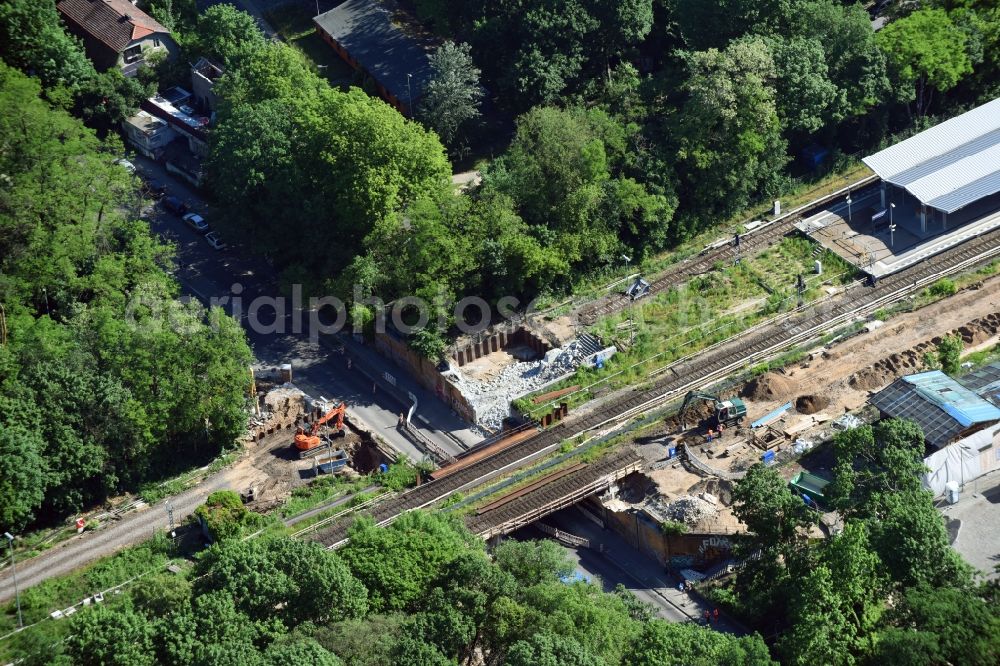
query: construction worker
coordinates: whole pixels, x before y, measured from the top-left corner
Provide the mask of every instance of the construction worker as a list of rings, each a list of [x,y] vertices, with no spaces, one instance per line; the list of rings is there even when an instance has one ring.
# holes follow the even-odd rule
[[[707,434],[707,441],[708,443],[712,443],[715,437],[715,431],[711,428],[709,428]]]

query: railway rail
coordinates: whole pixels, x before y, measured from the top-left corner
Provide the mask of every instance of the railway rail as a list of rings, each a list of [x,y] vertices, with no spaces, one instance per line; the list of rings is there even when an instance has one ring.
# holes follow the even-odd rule
[[[845,188],[785,214],[747,233],[740,236],[740,256],[749,258],[767,249],[794,229],[794,223],[841,199],[846,191],[860,197],[879,179],[873,175],[860,180]],[[693,258],[675,264],[650,283],[650,295],[666,290],[692,277],[708,272],[719,262],[729,261],[737,257],[733,244],[728,242],[721,245],[709,248]],[[631,298],[621,292],[603,297],[589,306],[579,309],[578,317],[581,323],[592,326],[599,319],[624,309],[631,303]]]
[[[531,523],[540,518],[577,502],[585,497],[607,489],[612,483],[642,468],[644,460],[633,448],[626,447],[589,464],[579,464],[543,478],[532,484],[507,495],[483,507],[474,515],[467,518],[466,523],[470,531],[486,539],[515,530]]]
[[[374,507],[371,515],[377,524],[387,524],[406,511],[424,508],[453,494],[526,464],[556,449],[566,439],[592,431],[610,430],[631,418],[662,406],[692,387],[705,385],[747,365],[762,362],[793,346],[806,342],[837,326],[868,314],[944,277],[972,267],[1000,255],[1000,230],[995,230],[881,280],[873,287],[865,287],[859,282],[840,294],[780,316],[656,371],[657,377],[651,387],[631,392],[606,402],[589,414],[578,419],[565,420],[556,425],[441,479],[419,486]],[[341,521],[318,530],[313,538],[332,549],[346,542],[347,522]]]

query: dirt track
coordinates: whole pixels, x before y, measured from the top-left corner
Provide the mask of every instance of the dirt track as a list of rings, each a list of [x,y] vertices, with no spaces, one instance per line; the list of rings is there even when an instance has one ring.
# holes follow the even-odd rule
[[[977,289],[967,289],[949,298],[916,311],[892,318],[881,328],[854,337],[781,375],[783,390],[775,392],[769,399],[754,402],[753,413],[762,413],[805,395],[821,395],[830,402],[822,409],[834,415],[863,406],[869,396],[901,376],[921,371],[924,352],[932,350],[941,336],[951,333],[961,335],[965,344],[964,354],[997,344],[1000,328],[1000,275],[985,282]]]

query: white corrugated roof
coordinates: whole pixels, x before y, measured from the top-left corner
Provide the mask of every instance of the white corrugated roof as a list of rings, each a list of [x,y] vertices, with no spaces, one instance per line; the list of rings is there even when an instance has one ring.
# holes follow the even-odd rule
[[[950,213],[986,196],[1000,192],[1000,97],[966,113],[946,121],[862,160],[884,180],[905,189],[926,205]]]

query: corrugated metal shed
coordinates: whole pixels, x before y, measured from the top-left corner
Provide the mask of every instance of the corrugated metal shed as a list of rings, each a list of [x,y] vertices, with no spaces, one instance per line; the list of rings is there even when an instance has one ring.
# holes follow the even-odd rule
[[[905,189],[926,205],[950,213],[987,196],[1000,192],[1000,97],[964,114],[948,120],[873,155],[863,158],[863,162],[871,168],[885,181]]]
[[[932,371],[901,378],[872,397],[869,401],[882,412],[891,417],[913,420],[920,425],[929,444],[937,448],[945,446],[966,429],[975,424],[1000,421],[1000,409],[942,372]]]

